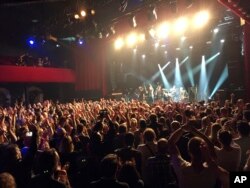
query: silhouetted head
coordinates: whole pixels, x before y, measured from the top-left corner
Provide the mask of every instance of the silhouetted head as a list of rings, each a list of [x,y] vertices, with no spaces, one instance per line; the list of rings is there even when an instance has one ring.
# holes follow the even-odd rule
[[[118,159],[117,155],[113,154],[109,154],[107,155],[102,159],[101,164],[101,168],[102,176],[108,178],[114,178],[116,175],[118,167]]]

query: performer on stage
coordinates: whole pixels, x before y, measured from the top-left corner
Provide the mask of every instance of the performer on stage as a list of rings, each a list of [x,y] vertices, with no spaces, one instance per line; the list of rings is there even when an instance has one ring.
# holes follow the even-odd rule
[[[149,83],[147,91],[148,93],[148,101],[149,103],[153,103],[154,101],[154,89],[152,85],[150,84]]]
[[[163,90],[162,86],[158,81],[157,86],[158,87],[156,87],[154,95],[156,100],[162,100],[163,98]]]
[[[139,86],[138,95],[138,100],[140,101],[144,101],[145,100],[145,96],[146,92],[144,88],[141,86]]]

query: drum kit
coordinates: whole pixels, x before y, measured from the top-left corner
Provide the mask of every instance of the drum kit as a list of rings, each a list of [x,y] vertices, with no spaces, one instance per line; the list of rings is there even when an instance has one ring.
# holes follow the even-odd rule
[[[170,89],[162,89],[163,91],[163,95],[165,100],[169,101],[180,102],[188,102],[188,94],[186,90],[181,87],[179,88],[174,87]]]

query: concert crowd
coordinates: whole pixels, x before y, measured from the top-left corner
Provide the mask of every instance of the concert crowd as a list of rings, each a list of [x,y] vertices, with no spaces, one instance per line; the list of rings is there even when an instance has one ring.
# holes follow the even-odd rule
[[[102,187],[133,188],[137,187],[156,188],[212,188],[229,187],[229,171],[250,171],[250,125],[250,103],[246,103],[241,99],[236,100],[232,94],[231,99],[222,102],[218,101],[180,102],[159,100],[149,104],[145,101],[135,100],[127,101],[123,99],[118,100],[110,99],[102,99],[98,101],[84,100],[67,103],[54,102],[47,100],[43,102],[25,106],[20,102],[11,107],[0,109],[0,187],[34,188],[45,187],[57,187],[78,188],[89,187],[93,188]]]

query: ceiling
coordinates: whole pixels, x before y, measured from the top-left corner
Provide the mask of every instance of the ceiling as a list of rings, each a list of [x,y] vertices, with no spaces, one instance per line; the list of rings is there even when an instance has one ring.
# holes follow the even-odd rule
[[[85,38],[92,37],[98,37],[98,34],[103,31],[105,27],[115,22],[121,17],[130,13],[136,11],[153,4],[162,3],[176,3],[176,0],[28,0],[2,0],[0,4],[0,19],[1,23],[0,38],[0,43],[21,43],[30,36],[38,37],[42,39],[62,39],[72,37],[81,37]],[[87,11],[95,10],[95,15],[85,17],[84,19],[76,20],[73,15],[83,7],[87,8]],[[224,9],[215,1],[216,4],[220,7],[222,14],[218,24],[229,21],[225,19],[235,20],[235,17],[231,12]],[[191,1],[187,0],[187,2],[196,2],[195,0]],[[225,20],[220,21],[221,18]]]

